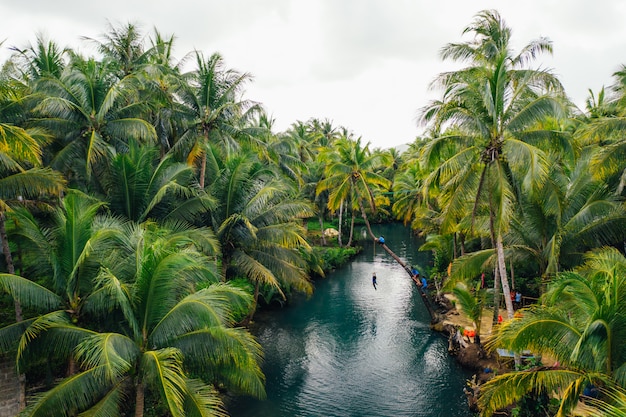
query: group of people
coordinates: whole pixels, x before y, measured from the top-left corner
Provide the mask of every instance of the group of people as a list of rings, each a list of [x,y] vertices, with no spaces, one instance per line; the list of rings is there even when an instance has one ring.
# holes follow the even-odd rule
[[[425,277],[423,276],[422,275],[420,279],[420,273],[416,268],[412,268],[411,273],[415,282],[417,283],[418,281],[421,283],[420,287],[425,291],[426,290],[428,285]]]
[[[411,268],[411,273],[414,280],[423,291],[426,291],[428,285],[425,277],[420,277],[420,273],[415,267]],[[376,274],[377,273],[373,272],[372,279],[372,284],[375,290],[377,288],[377,279]],[[381,236],[375,239],[379,244],[384,245],[385,243],[385,237]]]
[[[522,296],[521,292],[517,291],[514,289],[510,292],[511,300],[513,303],[515,309],[519,309],[522,305]]]

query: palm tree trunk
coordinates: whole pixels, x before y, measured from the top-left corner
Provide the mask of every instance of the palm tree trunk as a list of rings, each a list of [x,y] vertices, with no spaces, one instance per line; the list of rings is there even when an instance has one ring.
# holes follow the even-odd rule
[[[136,389],[135,413],[135,417],[143,417],[144,413],[145,393],[144,386],[142,382],[141,382],[137,384]]]
[[[200,164],[199,181],[199,185],[202,190],[204,190],[205,185],[206,165],[207,158],[206,153],[206,151],[202,153],[202,155]]]
[[[494,298],[493,317],[492,326],[496,326],[499,322],[499,318],[500,314],[499,315],[500,293],[500,286],[499,269],[496,262],[496,266],[494,268]]]
[[[7,272],[12,275],[16,274],[13,261],[8,241],[8,237],[6,231],[6,215],[4,211],[0,211],[0,239],[4,256],[7,266]],[[20,387],[18,402],[19,411],[23,410],[26,406],[26,379],[25,374],[22,373],[18,375],[18,379]],[[16,322],[17,324],[23,320],[23,314],[21,305],[18,299],[14,298],[14,302]]]
[[[457,257],[457,232],[454,232],[453,235],[453,259],[456,259]]]
[[[513,262],[511,260],[510,265],[511,283],[511,288],[514,290],[516,288],[514,274]]]
[[[369,222],[362,203],[362,201],[359,197],[358,201],[359,207],[364,221],[366,225],[366,227],[370,236],[373,240],[376,240],[376,237],[373,233],[371,229],[370,224]]]
[[[340,206],[339,213],[338,236],[338,243],[339,247],[342,247],[342,225],[343,205],[343,201],[341,201]]]
[[[323,216],[321,213],[319,216],[318,214],[319,225],[320,223],[321,237],[321,242],[322,246],[326,246],[326,242],[324,234],[324,221]]]
[[[482,350],[482,346],[480,336],[481,326],[474,323],[475,327],[475,333],[474,340],[474,344],[478,346],[480,350]]]
[[[0,211],[0,240],[2,243],[2,248],[5,259],[7,266],[7,272],[12,275],[15,275],[15,270],[11,252],[8,241],[8,237],[6,231],[6,215],[4,211]],[[21,305],[17,299],[14,300],[15,306],[16,322],[21,322],[23,319],[23,315]]]
[[[464,256],[466,251],[465,248],[465,237],[463,233],[461,233],[459,237],[460,241],[460,246],[461,256]]]
[[[345,245],[348,247],[350,247],[353,239],[354,228],[354,224],[355,220],[354,212],[352,211],[351,221],[350,228],[349,239],[347,244]]]
[[[499,233],[496,239],[496,247],[499,269],[503,293],[505,299],[505,303],[507,311],[508,318],[511,319],[514,317],[514,310],[512,301],[510,295],[510,290],[508,281],[506,273],[506,267],[503,248],[502,238]],[[515,367],[518,371],[521,367],[521,357],[518,352],[514,352],[514,359]]]
[[[514,310],[512,301],[510,295],[510,291],[509,284],[506,272],[506,267],[504,255],[502,239],[501,235],[498,235],[496,242],[496,249],[499,268],[500,278],[502,286],[502,290],[505,301],[507,312],[508,318],[511,319],[514,317]]]

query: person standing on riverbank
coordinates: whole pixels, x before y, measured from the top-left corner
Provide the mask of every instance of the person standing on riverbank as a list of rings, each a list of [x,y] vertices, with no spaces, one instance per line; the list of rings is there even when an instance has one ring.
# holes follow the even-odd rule
[[[375,271],[372,276],[372,283],[375,290],[377,289],[377,279]]]

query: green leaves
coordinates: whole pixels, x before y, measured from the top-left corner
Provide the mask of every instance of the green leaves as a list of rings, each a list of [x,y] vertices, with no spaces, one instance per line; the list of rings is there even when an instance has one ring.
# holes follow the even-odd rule
[[[515,372],[496,377],[483,386],[480,402],[485,408],[485,415],[490,415],[496,410],[519,399],[526,392],[554,391],[561,390],[562,396],[560,415],[566,415],[576,405],[583,390],[589,384],[623,387],[626,352],[623,345],[626,325],[623,312],[626,307],[626,258],[614,248],[605,248],[586,254],[586,263],[575,271],[559,274],[544,298],[544,304],[523,311],[523,316],[502,324],[494,339],[490,343],[490,347],[501,347],[519,352],[528,349],[537,354],[548,355],[560,363],[559,368],[538,368],[523,372]]]
[[[76,359],[81,363],[84,368],[91,369],[95,369],[95,377],[107,383],[113,383],[120,379],[132,369],[140,354],[139,349],[133,341],[119,334],[113,333],[99,333],[91,336],[82,341],[76,348]]]
[[[11,295],[15,299],[19,301],[23,306],[44,311],[47,311],[61,307],[63,304],[63,299],[55,293],[40,285],[23,277],[9,274],[0,274],[0,288]]]

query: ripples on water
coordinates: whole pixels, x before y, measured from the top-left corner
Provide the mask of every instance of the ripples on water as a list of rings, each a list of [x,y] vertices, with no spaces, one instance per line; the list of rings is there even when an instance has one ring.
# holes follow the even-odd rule
[[[276,314],[266,314],[259,318],[257,336],[265,351],[264,371],[267,378],[267,400],[259,401],[248,398],[237,398],[228,406],[232,417],[265,416],[279,417],[302,416],[353,417],[404,416],[470,416],[462,390],[466,377],[447,354],[447,342],[428,328],[429,317],[415,288],[403,269],[385,256],[371,253],[359,256],[356,261],[319,283],[313,298]],[[371,274],[375,270],[378,277],[378,291],[371,286]]]

